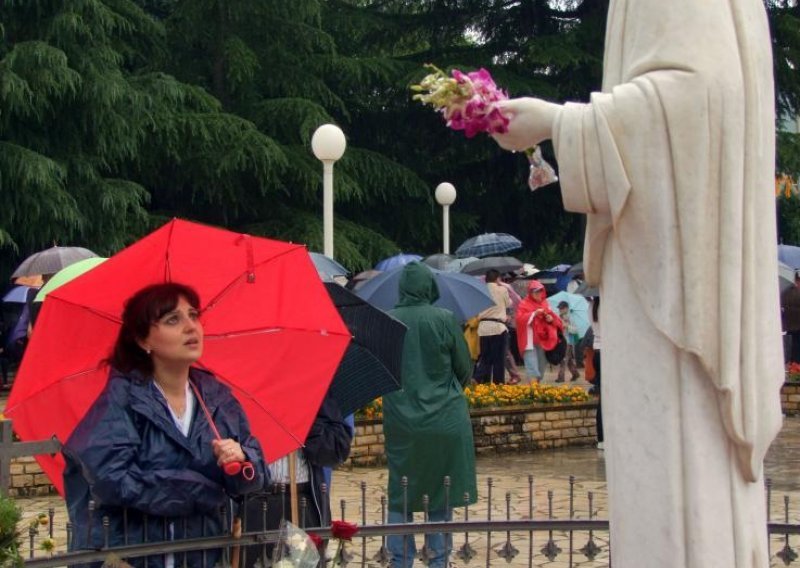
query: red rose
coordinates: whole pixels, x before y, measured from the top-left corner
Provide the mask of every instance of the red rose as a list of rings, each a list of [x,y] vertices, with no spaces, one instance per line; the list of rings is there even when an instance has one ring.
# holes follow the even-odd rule
[[[320,549],[323,545],[323,541],[321,537],[314,533],[307,533],[309,537],[314,544],[316,548]]]
[[[342,540],[350,541],[354,535],[358,532],[358,526],[355,524],[342,521],[333,521],[331,525],[331,532],[333,537]]]

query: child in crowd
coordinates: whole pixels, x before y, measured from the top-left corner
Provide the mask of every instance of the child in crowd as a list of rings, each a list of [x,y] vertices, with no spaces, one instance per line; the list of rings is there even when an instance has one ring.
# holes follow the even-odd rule
[[[558,305],[559,315],[562,321],[567,346],[566,353],[559,366],[559,372],[556,382],[564,382],[565,378],[565,372],[568,368],[571,374],[571,381],[576,381],[580,376],[576,363],[575,350],[577,344],[580,339],[578,334],[577,327],[571,321],[569,304],[565,301],[561,301]]]

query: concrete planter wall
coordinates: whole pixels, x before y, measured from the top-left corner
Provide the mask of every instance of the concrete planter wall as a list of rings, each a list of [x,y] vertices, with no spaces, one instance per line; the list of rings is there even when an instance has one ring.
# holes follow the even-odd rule
[[[595,443],[595,416],[597,404],[595,400],[586,402],[516,406],[493,409],[476,409],[471,412],[473,434],[477,455],[559,447],[590,445]],[[385,463],[383,427],[381,419],[356,422],[356,435],[349,459],[344,465],[359,466],[375,465]]]
[[[784,415],[793,415],[800,414],[800,383],[785,383],[781,390],[781,402]]]

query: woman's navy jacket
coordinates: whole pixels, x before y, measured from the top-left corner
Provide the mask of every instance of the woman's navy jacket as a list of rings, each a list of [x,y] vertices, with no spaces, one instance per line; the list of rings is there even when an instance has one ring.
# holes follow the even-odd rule
[[[65,496],[72,525],[70,550],[100,548],[104,542],[103,517],[109,517],[109,546],[144,542],[157,541],[217,535],[223,533],[223,519],[231,516],[220,512],[229,505],[229,498],[259,490],[265,483],[264,459],[259,443],[251,434],[247,418],[228,388],[206,372],[192,367],[189,378],[197,387],[222,437],[237,440],[256,469],[255,479],[247,481],[240,475],[227,477],[217,463],[210,445],[215,436],[197,401],[188,436],[184,436],[176,426],[164,399],[150,379],[136,372],[124,374],[112,369],[107,386],[75,429],[62,450],[66,461],[64,474]],[[203,556],[198,553],[188,556],[188,566],[213,566],[219,559],[219,550],[211,550]],[[160,568],[164,564],[164,555],[148,557],[149,567]],[[177,554],[174,565],[182,565],[183,557]],[[95,511],[89,512],[89,500],[95,501]],[[143,561],[131,559],[130,564],[138,565]]]

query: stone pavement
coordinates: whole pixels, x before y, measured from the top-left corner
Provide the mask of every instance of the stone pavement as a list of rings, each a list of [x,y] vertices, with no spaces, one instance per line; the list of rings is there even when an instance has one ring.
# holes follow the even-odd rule
[[[607,519],[606,491],[603,452],[592,448],[565,448],[521,454],[510,454],[478,458],[479,503],[470,507],[470,519],[485,519],[488,511],[487,486],[488,478],[492,478],[492,519],[506,518],[506,493],[510,494],[511,519],[529,518],[528,503],[528,475],[534,475],[535,519],[546,519],[548,514],[548,491],[552,491],[553,517],[561,519],[569,518],[569,477],[574,475],[575,517],[588,518],[588,491],[594,492],[593,508],[597,518]],[[800,478],[796,475],[800,468],[800,417],[788,417],[778,439],[771,448],[766,463],[767,475],[772,478],[771,519],[780,522],[784,520],[784,496],[789,497],[790,521],[796,522],[800,514]],[[387,471],[382,467],[335,471],[332,486],[332,502],[335,518],[341,518],[341,502],[345,501],[344,518],[362,525],[362,515],[366,513],[367,523],[379,523],[381,515],[380,497],[385,494]],[[573,535],[574,549],[573,564],[569,560],[569,533],[554,532],[554,540],[563,551],[555,560],[549,561],[540,551],[548,537],[547,533],[534,533],[533,560],[529,565],[529,540],[527,532],[511,533],[510,540],[520,552],[509,565],[516,567],[541,566],[555,568],[608,566],[607,533],[599,532],[594,535],[595,542],[603,549],[591,563],[578,550],[588,542],[589,534],[581,530]],[[24,534],[27,534],[28,521],[51,507],[56,511],[54,526],[55,539],[59,549],[64,548],[66,516],[62,500],[56,497],[17,500],[25,515]],[[454,556],[451,561],[455,567],[487,565],[486,535],[472,533],[469,542],[479,555],[468,563]],[[495,552],[505,544],[505,533],[493,533],[487,564],[503,567],[507,562]],[[371,559],[380,546],[380,538],[373,538],[366,543],[368,564],[378,565]],[[782,566],[783,562],[774,556],[783,546],[782,537],[775,536],[771,542],[774,566]],[[350,548],[359,560],[362,543],[357,537]],[[361,482],[366,483],[366,511],[361,510]],[[464,534],[456,534],[453,541],[456,551],[464,542]],[[463,509],[458,509],[455,515],[456,520],[463,518]],[[796,538],[791,541],[793,547],[800,547],[800,539]]]

